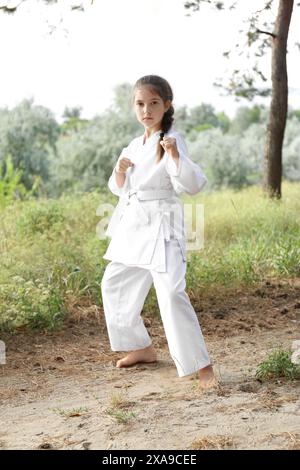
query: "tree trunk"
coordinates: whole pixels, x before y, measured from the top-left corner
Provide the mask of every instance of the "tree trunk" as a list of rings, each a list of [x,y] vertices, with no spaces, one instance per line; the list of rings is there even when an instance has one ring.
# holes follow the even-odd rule
[[[270,110],[269,121],[267,131],[265,150],[264,173],[264,189],[268,196],[272,198],[281,198],[282,157],[282,150],[287,113],[288,103],[288,85],[286,60],[287,48],[287,41],[294,0],[280,0],[277,15],[272,46],[272,96]]]

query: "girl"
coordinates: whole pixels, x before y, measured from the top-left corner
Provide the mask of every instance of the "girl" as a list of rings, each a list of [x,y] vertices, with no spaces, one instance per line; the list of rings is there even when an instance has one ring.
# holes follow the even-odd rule
[[[183,205],[177,194],[184,192],[192,195],[201,191],[207,180],[200,167],[189,159],[187,150],[183,137],[172,127],[174,110],[172,105],[173,95],[171,87],[165,79],[155,75],[148,75],[139,79],[133,87],[133,104],[137,119],[144,127],[144,134],[132,140],[127,147],[123,149],[108,182],[108,186],[113,193],[119,196],[119,202],[111,218],[106,233],[112,238],[103,259],[110,260],[103,275],[101,286],[104,310],[110,343],[113,351],[131,351],[116,363],[117,367],[126,367],[141,362],[155,362],[157,358],[153,345],[141,317],[141,313],[145,299],[153,282],[155,288],[159,307],[171,357],[174,361],[180,378],[198,371],[200,388],[211,388],[217,384],[198,320],[185,289],[186,258],[185,235],[183,220]]]

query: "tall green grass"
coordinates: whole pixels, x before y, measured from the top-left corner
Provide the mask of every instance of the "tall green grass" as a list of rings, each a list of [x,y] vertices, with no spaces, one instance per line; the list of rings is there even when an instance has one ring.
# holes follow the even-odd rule
[[[100,284],[107,261],[103,260],[102,256],[110,240],[100,240],[96,235],[96,226],[100,219],[95,212],[101,202],[117,203],[117,198],[105,191],[73,195],[66,195],[57,200],[32,200],[10,204],[0,214],[0,253],[1,259],[0,282],[0,329],[13,332],[23,328],[42,328],[51,329],[59,327],[68,313],[68,299],[78,299],[89,297],[91,302],[98,305],[102,304]],[[300,273],[300,183],[283,183],[283,197],[281,201],[271,201],[263,197],[261,189],[252,187],[239,192],[225,190],[209,194],[201,193],[195,197],[185,196],[182,202],[203,203],[205,214],[205,241],[203,250],[188,252],[187,278],[187,290],[199,291],[215,288],[220,285],[233,287],[245,285],[254,285],[263,279],[297,277]],[[144,308],[156,312],[155,293],[152,287]]]
[[[205,229],[204,248],[198,252],[190,251],[188,255],[189,262],[187,276],[187,284],[191,286],[213,286],[218,283],[226,286],[253,285],[267,278],[296,277],[300,275],[300,185],[295,183],[283,183],[283,197],[281,201],[269,200],[263,194],[260,188],[254,187],[248,188],[242,191],[225,190],[210,194],[204,195],[199,194],[197,198],[185,197],[184,202],[204,203],[204,213]]]

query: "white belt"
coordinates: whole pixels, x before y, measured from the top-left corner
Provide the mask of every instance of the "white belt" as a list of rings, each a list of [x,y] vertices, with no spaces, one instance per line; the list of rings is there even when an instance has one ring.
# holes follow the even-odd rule
[[[162,199],[166,199],[176,195],[175,191],[173,190],[144,190],[130,189],[126,194],[127,198],[129,199],[132,195],[136,195],[136,197],[140,200],[149,200]]]
[[[143,190],[131,189],[124,194],[125,200],[126,205],[131,204],[130,200],[134,195],[134,201],[136,205],[140,218],[140,222],[147,224],[149,223],[149,217],[144,210],[142,206],[139,202],[139,200],[148,200],[167,199],[176,195],[176,193],[173,189],[171,190],[159,190],[161,189],[153,190]],[[162,214],[165,215],[165,213]]]

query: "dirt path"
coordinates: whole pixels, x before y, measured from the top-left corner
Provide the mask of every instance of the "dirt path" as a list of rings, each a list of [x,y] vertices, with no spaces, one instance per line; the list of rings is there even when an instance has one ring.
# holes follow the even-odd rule
[[[82,320],[83,310],[60,332],[35,335],[21,334],[4,339],[7,347],[7,364],[1,366],[0,445],[1,449],[30,449],[45,448],[68,449],[186,449],[197,446],[201,448],[258,449],[285,449],[300,448],[300,404],[299,383],[279,381],[266,384],[255,380],[256,365],[267,356],[273,348],[280,346],[288,349],[294,339],[300,339],[300,281],[281,284],[267,284],[254,291],[218,292],[218,296],[206,296],[200,304],[193,299],[217,374],[221,381],[220,390],[203,393],[198,391],[196,377],[178,378],[175,367],[169,355],[160,320],[145,317],[145,321],[159,354],[159,363],[118,370],[114,364],[121,355],[110,351],[102,315],[94,306],[84,310],[86,318]]]

